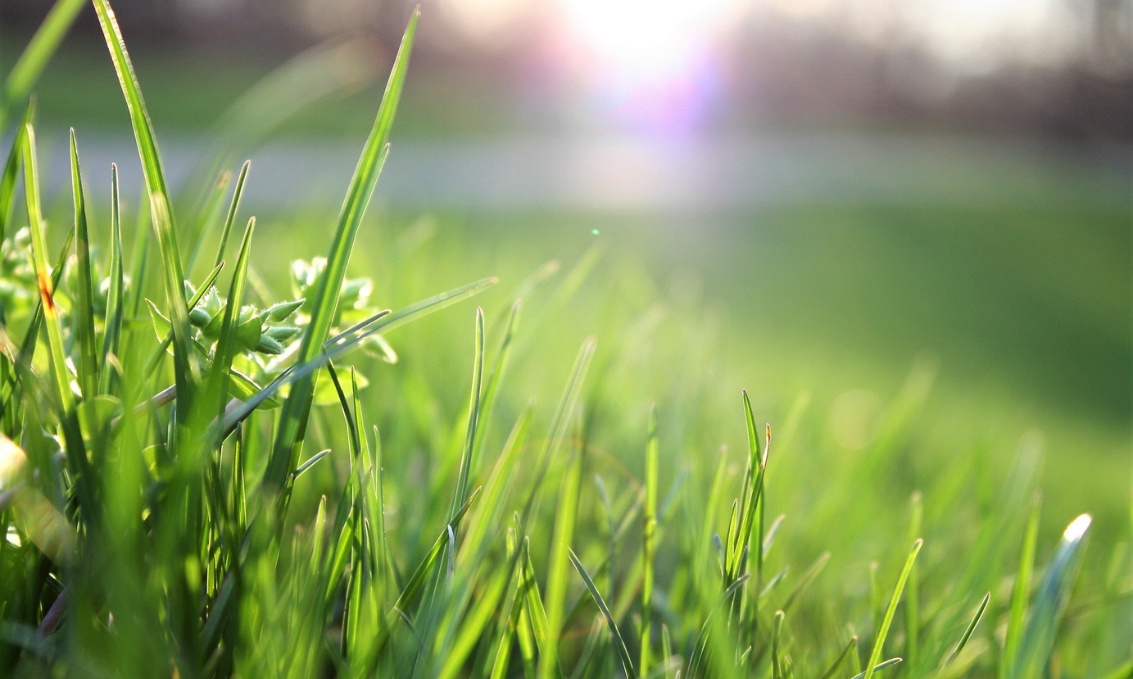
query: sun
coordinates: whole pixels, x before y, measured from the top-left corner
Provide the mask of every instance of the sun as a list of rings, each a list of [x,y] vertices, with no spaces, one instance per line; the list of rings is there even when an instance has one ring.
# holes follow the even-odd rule
[[[743,0],[701,0],[695,3],[684,0],[558,0],[567,21],[566,30],[575,37],[579,48],[591,52],[599,66],[646,79],[679,76],[694,67],[693,63],[712,41],[714,34],[727,24],[743,4]]]

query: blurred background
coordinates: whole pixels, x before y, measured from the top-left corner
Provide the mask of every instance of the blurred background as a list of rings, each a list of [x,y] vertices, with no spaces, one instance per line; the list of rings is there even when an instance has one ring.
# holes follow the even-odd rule
[[[1133,0],[435,0],[422,3],[423,16],[389,158],[371,213],[389,234],[428,218],[438,233],[465,242],[471,268],[486,274],[512,250],[535,265],[549,256],[571,262],[595,244],[605,249],[609,268],[631,259],[649,270],[654,293],[693,323],[720,326],[714,351],[734,367],[719,388],[730,396],[747,386],[775,422],[804,390],[826,416],[832,444],[852,451],[870,444],[885,405],[931,374],[938,375],[926,407],[942,449],[978,440],[1005,459],[1038,429],[1048,440],[1047,484],[1057,484],[1057,523],[1079,511],[1100,511],[1115,522],[1128,520],[1133,448]],[[296,211],[324,204],[329,225],[377,106],[387,71],[413,5],[399,0],[115,0],[173,183],[190,188],[212,169],[254,159],[246,198],[254,211],[294,229]],[[106,186],[109,162],[120,163],[126,192],[142,186],[124,109],[93,13],[86,10],[37,88],[48,166],[59,190],[67,179],[64,129],[75,125],[91,185]],[[0,65],[10,67],[51,3],[0,1]],[[581,311],[565,334],[595,332]]]

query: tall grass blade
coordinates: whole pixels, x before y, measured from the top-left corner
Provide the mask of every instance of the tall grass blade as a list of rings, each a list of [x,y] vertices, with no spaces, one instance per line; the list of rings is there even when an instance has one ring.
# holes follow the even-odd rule
[[[102,350],[104,358],[119,355],[124,311],[124,278],[119,185],[117,166],[112,164],[111,170],[110,237],[110,267],[104,333]],[[104,360],[98,389],[102,393],[110,393],[112,371],[110,361]]]
[[[540,658],[540,677],[562,676],[558,653],[558,646],[565,621],[564,617],[568,579],[568,556],[572,554],[570,547],[573,541],[577,515],[582,467],[582,452],[576,452],[568,462],[560,484],[548,561],[545,603],[548,628],[548,642]]]
[[[27,98],[40,75],[85,4],[85,0],[59,0],[54,5],[9,73],[5,81],[0,103],[0,133],[6,128],[7,117],[12,109],[21,105]]]
[[[902,570],[890,601],[886,610],[864,673],[862,675],[863,679],[869,679],[877,670],[887,666],[883,663],[879,665],[885,641],[910,573],[913,569],[916,558],[923,545],[923,540],[916,539]],[[899,663],[899,659],[894,659]]]
[[[632,660],[624,639],[609,608],[588,573],[572,550],[569,552],[570,561],[581,577],[595,602],[604,617],[612,635],[616,652],[626,676],[632,679],[638,676],[634,669]]]
[[[71,128],[69,137],[75,226],[79,292],[79,299],[75,309],[80,359],[78,369],[80,388],[85,400],[92,400],[97,393],[98,377],[98,363],[95,342],[93,273],[90,255],[90,240],[85,196],[83,188],[75,131]]]
[[[475,329],[474,360],[473,372],[465,441],[460,461],[457,482],[450,510],[450,516],[463,504],[467,495],[470,475],[474,464],[475,441],[477,437],[481,406],[484,365],[484,316],[482,308],[478,307],[476,311]]]
[[[1012,663],[1011,679],[1042,676],[1046,671],[1055,643],[1058,627],[1072,589],[1092,519],[1089,514],[1082,514],[1069,524],[1063,533],[1058,549],[1046,569],[1046,573],[1036,593],[1027,627],[1019,647],[1019,653]]]
[[[298,364],[309,364],[317,358],[329,333],[336,309],[349,257],[366,208],[377,183],[388,152],[388,137],[399,102],[420,12],[419,8],[412,15],[398,51],[374,125],[365,144],[341,210],[324,271],[321,275],[311,307],[311,320],[303,336],[297,356]],[[283,406],[275,441],[263,479],[264,488],[280,490],[288,472],[293,467],[301,445],[302,435],[313,402],[314,375],[306,374],[297,378]]]

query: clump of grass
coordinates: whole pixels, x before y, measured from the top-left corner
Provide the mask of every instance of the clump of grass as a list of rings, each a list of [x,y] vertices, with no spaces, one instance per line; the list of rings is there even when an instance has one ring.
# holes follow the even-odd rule
[[[249,676],[831,677],[914,676],[1129,676],[1127,634],[1109,634],[1128,598],[1127,554],[1114,553],[1114,572],[1096,602],[1071,599],[1090,518],[1075,519],[1035,589],[1032,584],[1039,541],[1037,501],[1020,539],[1015,539],[1030,480],[1008,480],[1006,501],[989,509],[972,559],[948,550],[962,542],[955,504],[934,505],[935,491],[913,496],[912,545],[883,611],[885,574],[902,563],[884,547],[871,594],[863,571],[831,555],[862,553],[850,534],[868,532],[904,551],[904,534],[888,535],[885,501],[871,500],[880,469],[899,460],[900,423],[864,459],[809,477],[809,502],[834,491],[849,501],[850,513],[817,513],[828,544],[817,557],[791,545],[789,518],[775,516],[776,465],[798,468],[800,415],[787,418],[788,444],[771,449],[771,427],[758,425],[749,393],[741,394],[746,449],[742,471],[727,452],[708,465],[682,424],[708,415],[656,407],[620,457],[620,481],[600,454],[603,431],[635,418],[603,401],[619,368],[616,353],[599,354],[595,338],[584,340],[554,409],[545,409],[528,394],[508,395],[513,364],[534,354],[539,332],[524,331],[519,312],[537,301],[554,310],[580,290],[598,255],[587,256],[552,290],[556,266],[543,266],[504,301],[502,313],[476,309],[470,394],[463,411],[449,422],[435,415],[427,368],[379,365],[386,390],[367,400],[363,375],[344,365],[368,345],[389,362],[397,359],[383,334],[487,290],[496,279],[478,280],[392,311],[370,306],[367,282],[345,277],[368,202],[380,175],[419,17],[412,16],[324,259],[295,265],[292,295],[276,295],[255,276],[256,220],[248,219],[231,266],[227,250],[249,166],[242,167],[224,220],[183,212],[166,184],[156,137],[120,31],[107,0],[93,1],[129,110],[146,181],[145,229],[127,234],[113,172],[107,240],[96,247],[76,133],[71,135],[72,220],[58,220],[43,213],[33,106],[28,106],[0,179],[0,294],[0,516],[7,533],[0,545],[0,666],[4,675]],[[3,113],[20,102],[75,9],[63,0],[10,79]],[[220,245],[206,273],[195,266],[202,235],[218,229]],[[391,477],[386,465],[411,456],[424,472]],[[435,388],[462,393],[463,377],[442,369]],[[47,230],[67,221],[72,232],[53,254]],[[619,334],[621,352],[632,352],[643,331]],[[412,349],[427,354],[449,343],[443,335]],[[906,403],[898,403],[892,419],[905,421]],[[186,256],[183,232],[196,235]],[[939,483],[951,487],[963,467]]]

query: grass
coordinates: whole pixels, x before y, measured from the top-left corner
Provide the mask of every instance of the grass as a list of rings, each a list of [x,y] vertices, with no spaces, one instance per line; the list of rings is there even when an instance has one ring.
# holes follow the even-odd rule
[[[37,163],[35,112],[28,106],[1,177],[0,514],[8,538],[0,543],[0,670],[7,676],[580,676],[939,677],[1128,676],[1133,645],[1130,529],[1127,498],[1097,503],[1100,528],[1039,503],[1040,455],[1024,445],[1006,470],[962,429],[928,434],[930,370],[918,370],[880,412],[874,436],[850,453],[830,441],[823,412],[810,400],[728,388],[743,360],[724,347],[698,298],[660,295],[652,273],[594,247],[564,266],[507,258],[505,241],[484,248],[458,232],[386,223],[367,237],[365,212],[389,150],[386,144],[408,69],[417,16],[413,16],[333,232],[281,235],[252,217],[236,240],[242,177],[194,206],[166,187],[157,138],[123,39],[106,0],[94,0],[145,170],[147,201],[137,212],[90,192],[80,165],[81,133],[73,135],[71,214],[44,209]],[[289,270],[280,254],[294,238],[302,248]],[[4,99],[7,119],[20,116],[23,100]],[[1057,547],[1042,525],[1067,526]],[[479,269],[498,264],[501,284]]]

